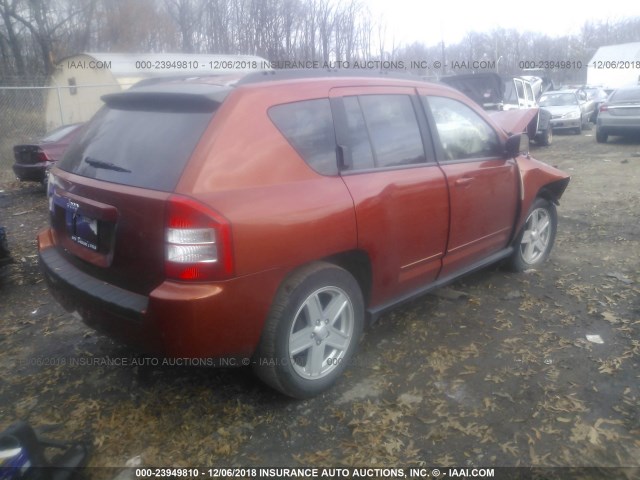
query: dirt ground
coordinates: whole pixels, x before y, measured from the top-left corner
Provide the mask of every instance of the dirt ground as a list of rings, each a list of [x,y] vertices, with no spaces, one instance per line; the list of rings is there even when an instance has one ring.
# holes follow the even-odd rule
[[[37,264],[35,233],[47,223],[46,197],[39,187],[4,181],[0,186],[0,223],[6,225],[15,263],[0,271],[0,430],[20,418],[36,425],[61,424],[52,437],[82,439],[92,443],[90,466],[122,467],[126,464],[152,466],[495,466],[563,466],[640,467],[640,139],[611,138],[609,144],[596,144],[593,129],[579,136],[557,134],[551,147],[532,148],[533,155],[572,174],[572,180],[559,208],[559,232],[551,259],[539,270],[517,275],[493,266],[391,312],[366,331],[356,358],[336,387],[320,397],[305,401],[288,400],[261,385],[247,369],[208,369],[158,365],[94,332],[60,308],[49,295]],[[137,359],[146,365],[114,366],[114,359]],[[640,470],[625,470],[625,478],[640,478]]]

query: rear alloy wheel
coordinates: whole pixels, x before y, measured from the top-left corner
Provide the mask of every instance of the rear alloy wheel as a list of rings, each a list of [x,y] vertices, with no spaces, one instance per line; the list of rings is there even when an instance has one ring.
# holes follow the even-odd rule
[[[553,246],[557,230],[557,212],[554,204],[542,198],[537,198],[534,202],[529,212],[524,226],[515,243],[515,249],[510,262],[512,268],[516,271],[522,271],[539,266],[547,259]]]
[[[279,290],[264,328],[260,344],[253,363],[257,375],[270,386],[287,395],[297,398],[310,398],[331,387],[343,372],[354,353],[363,328],[364,312],[363,298],[358,284],[351,274],[339,267],[326,263],[316,263],[302,269],[286,280]]]

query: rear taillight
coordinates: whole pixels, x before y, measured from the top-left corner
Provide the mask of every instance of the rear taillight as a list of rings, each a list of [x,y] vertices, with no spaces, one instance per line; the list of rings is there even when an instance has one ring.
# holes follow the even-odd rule
[[[41,163],[50,161],[50,159],[44,151],[40,149],[38,149],[35,153],[35,158],[36,162]]]
[[[608,110],[608,105],[604,104],[601,104],[599,108],[599,112],[603,112]]]
[[[187,281],[208,281],[225,279],[233,276],[233,262],[230,224],[224,217],[198,202],[192,199],[176,195],[172,195],[168,201],[167,213],[165,227],[165,271],[168,278]]]

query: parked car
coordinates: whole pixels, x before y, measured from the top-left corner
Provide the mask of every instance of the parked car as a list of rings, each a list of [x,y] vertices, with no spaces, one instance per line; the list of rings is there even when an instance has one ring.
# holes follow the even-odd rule
[[[605,100],[610,93],[598,86],[580,85],[565,85],[557,90],[575,90],[579,99],[583,104],[581,108],[583,111],[590,112],[589,122],[594,123],[597,116],[599,104]]]
[[[600,105],[604,103],[609,95],[603,88],[599,87],[593,87],[587,86],[582,89],[587,94],[587,98],[593,102],[593,113],[590,119],[590,122],[595,124],[597,119],[598,114]]]
[[[610,135],[623,135],[636,134],[640,133],[640,85],[621,88],[614,91],[605,102],[600,107],[596,125],[596,140],[600,143],[605,143]]]
[[[329,388],[346,368],[357,347],[364,324],[397,305],[487,265],[506,259],[516,271],[538,267],[549,256],[557,230],[556,204],[570,180],[566,174],[527,155],[527,135],[507,135],[509,125],[499,125],[465,95],[444,85],[380,76],[307,70],[249,74],[239,78],[218,76],[170,81],[103,96],[106,104],[51,172],[48,190],[51,226],[38,234],[39,256],[51,291],[66,309],[79,312],[85,322],[119,339],[171,357],[195,359],[227,358],[224,364],[251,364],[260,378],[277,390],[294,397],[311,397]]]
[[[47,133],[40,139],[33,143],[17,145],[13,147],[15,162],[12,169],[20,181],[33,181],[42,183],[46,183],[47,173],[53,164],[62,157],[67,147],[76,136],[80,130],[82,123],[78,123],[59,127]]]
[[[532,83],[534,94],[537,100],[545,91],[557,89],[556,88],[550,74],[550,70],[537,68],[524,68],[522,72],[521,78],[528,80]]]
[[[572,90],[565,90],[549,91],[542,95],[539,101],[539,105],[551,112],[551,125],[554,130],[570,129],[579,135],[588,123],[593,113],[594,106],[594,102],[588,102],[584,91],[571,89]]]
[[[542,145],[547,146],[552,143],[553,133],[550,123],[551,113],[539,106],[534,92],[542,89],[542,80],[537,79],[535,85],[531,81],[531,77],[520,77],[508,76],[502,77],[496,73],[484,72],[485,73],[456,75],[441,78],[442,82],[459,90],[485,109],[490,112],[529,109],[535,109],[537,114],[533,116],[525,130],[531,139]]]

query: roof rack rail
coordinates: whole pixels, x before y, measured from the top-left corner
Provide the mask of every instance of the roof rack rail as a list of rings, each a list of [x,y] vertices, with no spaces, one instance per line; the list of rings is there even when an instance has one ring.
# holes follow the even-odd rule
[[[423,80],[418,76],[402,72],[365,69],[279,69],[275,70],[267,70],[250,73],[238,80],[237,86],[248,84],[283,80],[315,78],[348,77],[387,78],[393,78],[411,80]]]

